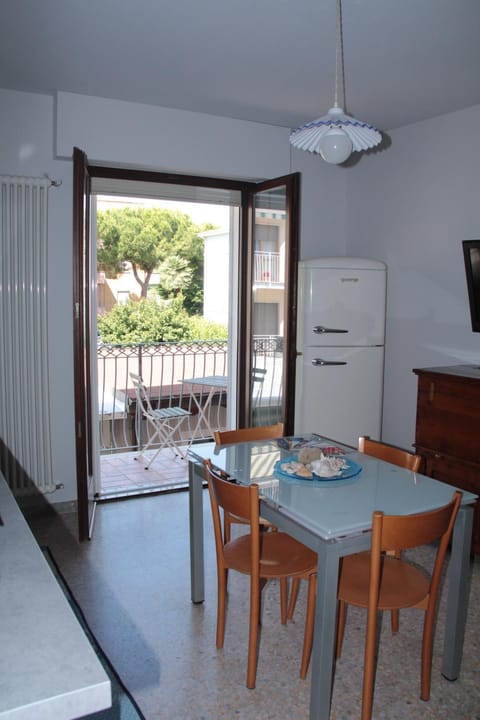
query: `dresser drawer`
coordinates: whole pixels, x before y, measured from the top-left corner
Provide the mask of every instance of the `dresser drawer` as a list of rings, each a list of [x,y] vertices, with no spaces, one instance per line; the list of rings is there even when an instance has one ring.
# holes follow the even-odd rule
[[[480,382],[467,383],[458,381],[427,374],[423,376],[419,376],[415,441],[417,445],[440,450],[449,455],[473,462],[478,462],[480,458]]]
[[[452,485],[463,490],[471,492],[477,495],[480,495],[480,464],[469,463],[439,452],[417,445],[415,451],[423,457],[423,465],[422,472],[428,476]],[[480,553],[480,503],[477,501],[474,512],[474,523],[472,544],[472,548],[475,553]]]

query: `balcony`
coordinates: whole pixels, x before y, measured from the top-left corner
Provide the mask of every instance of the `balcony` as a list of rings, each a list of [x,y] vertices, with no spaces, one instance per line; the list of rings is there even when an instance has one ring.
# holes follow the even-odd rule
[[[200,385],[183,384],[184,379],[228,375],[227,342],[200,342],[196,343],[163,343],[155,345],[137,345],[119,346],[100,344],[97,351],[98,373],[99,444],[101,454],[124,453],[141,450],[148,440],[148,431],[138,412],[134,387],[129,375],[130,371],[141,376],[148,389],[153,406],[162,408],[180,405],[193,414],[183,422],[174,442],[180,445],[212,438],[212,429],[226,428],[228,415],[228,392],[219,387],[213,391]],[[255,424],[275,423],[281,419],[283,338],[275,336],[258,336],[254,338],[253,415]],[[199,407],[205,411],[205,421],[197,423]]]
[[[264,252],[258,252],[254,252],[254,282],[255,284],[283,286],[283,278],[280,271],[280,253]]]

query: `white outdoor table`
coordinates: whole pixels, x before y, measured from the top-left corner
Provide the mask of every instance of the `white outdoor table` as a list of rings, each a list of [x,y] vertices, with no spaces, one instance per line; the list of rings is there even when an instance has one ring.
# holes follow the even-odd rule
[[[211,376],[192,378],[185,378],[181,380],[182,384],[190,385],[190,394],[193,401],[198,410],[196,425],[192,437],[194,438],[203,420],[208,430],[209,435],[213,436],[214,429],[219,428],[213,428],[210,422],[210,410],[213,398],[218,389],[226,391],[228,386],[228,376]],[[198,401],[195,391],[196,385],[208,389],[208,394],[202,403]]]

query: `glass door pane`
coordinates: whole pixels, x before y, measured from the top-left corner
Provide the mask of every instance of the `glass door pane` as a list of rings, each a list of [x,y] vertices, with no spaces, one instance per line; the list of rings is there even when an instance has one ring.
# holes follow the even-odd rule
[[[246,374],[249,378],[245,424],[256,426],[284,422],[287,431],[293,431],[293,413],[294,363],[289,362],[294,344],[296,316],[295,306],[297,253],[298,243],[297,231],[298,203],[298,174],[261,183],[250,195],[250,235],[248,265],[248,283],[246,303],[246,322],[248,329]]]
[[[251,424],[255,426],[272,424],[283,420],[284,359],[285,295],[286,280],[285,275],[285,255],[287,247],[286,208],[286,187],[282,186],[254,194],[253,258],[252,279],[252,330],[251,363],[252,378],[251,389]]]

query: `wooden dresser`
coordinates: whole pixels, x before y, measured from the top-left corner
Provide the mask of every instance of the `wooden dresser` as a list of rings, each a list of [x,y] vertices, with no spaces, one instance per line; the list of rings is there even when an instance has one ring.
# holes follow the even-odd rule
[[[418,387],[415,444],[416,452],[424,457],[423,473],[430,476],[476,494],[480,496],[480,368],[472,365],[457,365],[459,366],[425,368],[412,370],[418,377]],[[473,537],[473,551],[480,555],[480,501],[475,506]]]

